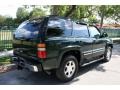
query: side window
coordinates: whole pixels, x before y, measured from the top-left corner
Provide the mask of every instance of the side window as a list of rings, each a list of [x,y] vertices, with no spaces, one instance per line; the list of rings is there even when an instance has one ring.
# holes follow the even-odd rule
[[[66,20],[65,23],[65,27],[64,36],[71,36],[72,32],[73,24],[72,26],[72,21],[70,20]]]
[[[57,19],[53,20],[55,19],[51,20],[48,22],[47,36],[50,37],[55,37],[63,35],[64,31],[64,21],[60,19],[55,20]]]
[[[90,37],[95,37],[96,35],[100,35],[100,32],[97,30],[98,29],[92,26],[89,27]]]
[[[82,25],[74,23],[73,24],[73,31],[72,36],[79,37],[89,37],[88,29],[86,25]]]
[[[63,36],[70,36],[72,32],[72,22],[70,20],[58,19],[56,20],[55,18],[54,20],[50,20],[48,24],[47,35],[48,37],[52,37]]]

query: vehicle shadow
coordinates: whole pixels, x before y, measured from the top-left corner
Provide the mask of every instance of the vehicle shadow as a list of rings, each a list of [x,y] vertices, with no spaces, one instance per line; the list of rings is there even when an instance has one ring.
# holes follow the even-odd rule
[[[104,72],[106,71],[103,65],[103,62],[102,61],[98,61],[98,62],[93,63],[89,65],[82,67],[80,67],[80,70],[79,70],[77,75],[76,78],[69,82],[65,83],[59,81],[55,76],[56,75],[48,75],[44,73],[34,73],[27,70],[21,70],[23,71],[19,70],[21,71],[16,70],[9,72],[5,72],[7,73],[0,74],[0,85],[69,85],[74,83],[75,82],[80,81],[81,78],[78,77],[82,77],[80,76],[84,75],[89,72],[95,70],[100,72]]]
[[[83,75],[89,72],[90,71],[94,70],[102,72],[103,72],[107,71],[105,70],[103,64],[102,66],[103,62],[102,61],[98,61],[98,62],[93,63],[89,65],[83,67],[82,66],[78,72],[78,74],[76,78],[69,82],[65,83],[61,82],[53,75],[48,75],[44,73],[31,73],[27,75],[29,76],[23,77],[19,78],[21,77],[18,78],[23,80],[22,83],[19,84],[23,84],[36,85],[68,85],[78,81],[79,80],[81,79],[78,79],[78,77]]]

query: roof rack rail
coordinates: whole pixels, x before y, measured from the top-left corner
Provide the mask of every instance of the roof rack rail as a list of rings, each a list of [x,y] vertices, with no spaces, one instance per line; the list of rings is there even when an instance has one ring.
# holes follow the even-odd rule
[[[87,23],[79,21],[75,22],[78,24],[85,25],[89,25]]]

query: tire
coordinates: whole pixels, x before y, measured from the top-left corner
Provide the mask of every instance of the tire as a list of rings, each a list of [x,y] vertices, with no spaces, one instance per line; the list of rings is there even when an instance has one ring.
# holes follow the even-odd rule
[[[104,57],[103,61],[108,62],[110,61],[112,54],[112,47],[108,46],[105,51]]]
[[[64,57],[59,68],[56,70],[56,75],[59,80],[65,82],[71,81],[76,75],[78,70],[78,62],[75,56],[71,55],[68,55]]]

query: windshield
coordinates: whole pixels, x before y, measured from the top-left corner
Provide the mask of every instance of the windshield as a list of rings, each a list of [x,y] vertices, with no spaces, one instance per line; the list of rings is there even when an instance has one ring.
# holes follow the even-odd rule
[[[14,37],[17,39],[36,39],[38,35],[39,29],[39,27],[40,23],[31,22],[27,21],[26,21],[22,23],[17,29],[14,34]]]

